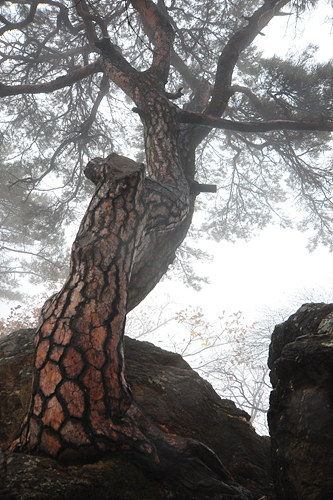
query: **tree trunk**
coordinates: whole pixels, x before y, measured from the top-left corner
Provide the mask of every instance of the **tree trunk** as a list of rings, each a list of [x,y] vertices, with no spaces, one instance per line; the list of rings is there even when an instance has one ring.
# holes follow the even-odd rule
[[[194,173],[189,162],[194,162],[194,153],[183,146],[190,143],[190,134],[179,124],[177,110],[166,97],[160,85],[160,78],[153,73],[139,74],[123,61],[118,61],[120,69],[116,74],[110,61],[118,57],[107,39],[95,44],[103,51],[105,70],[134,99],[144,125],[147,163],[149,177],[145,178],[144,166],[114,153],[104,160],[99,158],[88,163],[85,173],[96,185],[95,193],[84,217],[72,248],[70,275],[62,290],[44,305],[40,325],[36,334],[35,372],[30,405],[18,439],[12,445],[11,450],[45,454],[60,460],[90,460],[117,449],[133,454],[156,474],[176,474],[188,489],[204,492],[208,489],[218,493],[217,499],[230,493],[235,500],[253,497],[238,486],[212,450],[195,441],[164,433],[147,418],[133,402],[124,375],[123,340],[126,312],[142,301],[160,279],[175,256],[175,251],[186,235],[191,221],[197,191],[190,188]]]
[[[171,227],[171,233],[177,234],[176,212],[179,208],[180,227],[186,228],[188,215],[180,201],[161,184],[144,178],[144,166],[124,157],[112,154],[105,160],[97,159],[88,163],[85,174],[97,185],[94,196],[84,217],[72,248],[70,275],[62,290],[45,304],[36,337],[35,371],[30,406],[19,437],[12,445],[11,450],[45,454],[60,460],[93,460],[116,449],[129,452],[156,474],[176,474],[188,489],[203,493],[207,488],[220,494],[230,493],[234,498],[245,499],[253,498],[247,491],[238,486],[212,450],[193,440],[165,434],[148,419],[133,402],[124,375],[123,336],[130,279],[137,248],[142,252],[148,235],[148,246],[157,241],[161,245],[161,237],[155,239],[150,236],[153,230]]]
[[[186,207],[163,185],[144,178],[144,165],[112,153],[106,160],[97,159],[88,163],[85,173],[97,186],[94,196],[84,217],[72,248],[71,263],[69,278],[61,291],[44,305],[40,327],[36,335],[36,346],[35,373],[30,408],[21,432],[20,445],[32,451],[41,451],[56,458],[73,457],[73,449],[82,450],[87,454],[95,453],[108,447],[104,438],[108,439],[112,444],[124,439],[124,435],[133,438],[133,426],[124,417],[132,402],[130,391],[124,378],[123,338],[129,287],[135,254],[137,267],[146,268],[149,262],[153,263],[151,246],[161,245],[161,236],[156,236],[156,231],[177,226],[177,219],[187,218]],[[147,283],[137,293],[137,301],[147,294],[157,281],[148,273]],[[168,251],[163,254],[160,263],[162,270],[169,264]]]
[[[54,457],[64,457],[69,455],[68,449],[85,449],[87,454],[104,446],[98,438],[102,435],[117,442],[117,432],[111,422],[120,421],[131,404],[131,395],[124,378],[123,337],[126,312],[127,293],[135,249],[142,235],[144,206],[143,197],[144,167],[134,161],[111,154],[106,163],[102,161],[89,162],[85,174],[97,184],[96,191],[84,217],[72,248],[70,275],[62,290],[44,306],[41,323],[36,335],[35,374],[29,411],[21,433],[20,444],[32,451],[41,451]]]

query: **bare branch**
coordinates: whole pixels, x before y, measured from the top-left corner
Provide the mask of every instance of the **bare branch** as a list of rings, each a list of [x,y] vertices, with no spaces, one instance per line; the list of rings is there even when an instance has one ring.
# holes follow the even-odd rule
[[[25,250],[20,250],[8,247],[4,246],[6,245],[1,245],[0,250],[1,251],[3,250],[13,252],[22,254],[31,255],[39,258],[47,262],[60,269],[62,269],[62,267],[56,263],[49,259],[45,257],[45,256],[38,252],[33,252]]]
[[[86,46],[72,48],[66,51],[58,52],[53,51],[42,55],[37,58],[24,56],[25,55],[7,54],[3,53],[5,52],[0,52],[1,59],[1,63],[8,60],[15,61],[23,62],[36,65],[36,64],[48,62],[61,59],[65,59],[74,56],[79,55],[83,55],[85,58],[89,53],[98,52],[96,48],[89,45],[84,45]]]
[[[261,115],[262,115],[265,120],[270,120],[270,116],[267,111],[262,102],[252,91],[250,88],[243,86],[237,85],[233,85],[230,90],[234,93],[238,92],[242,93],[248,97],[250,101]]]
[[[272,120],[261,122],[238,122],[206,115],[189,111],[179,110],[180,121],[183,123],[197,124],[209,127],[240,132],[247,132],[251,133],[258,132],[268,132],[274,130],[288,130],[301,131],[305,130],[312,131],[325,131],[329,132],[333,131],[333,122],[313,121]]]
[[[194,90],[201,82],[198,78],[193,75],[193,74],[184,62],[173,49],[171,53],[171,62],[172,64],[175,68],[182,76],[188,85]]]
[[[92,108],[91,112],[89,116],[81,126],[81,133],[82,135],[87,134],[89,129],[94,121],[100,104],[103,99],[107,94],[109,90],[109,78],[105,75],[104,74],[101,82],[100,89],[100,90]]]
[[[17,23],[12,23],[5,18],[4,16],[0,15],[0,20],[5,26],[0,29],[0,36],[1,36],[7,31],[19,29],[21,29],[26,26],[32,22],[36,13],[37,8],[39,1],[35,0],[31,3],[29,12],[27,16],[24,20]]]
[[[22,94],[28,94],[49,93],[71,85],[98,72],[103,72],[103,68],[100,60],[99,59],[91,63],[63,76],[61,76],[52,81],[39,84],[30,84],[10,86],[11,85],[5,85],[0,83],[0,97],[12,96]]]
[[[89,12],[88,6],[85,0],[81,0],[78,2],[74,1],[79,16],[82,17],[84,25],[88,40],[89,40],[90,44],[94,45],[98,41],[98,37],[96,33],[94,22],[99,26],[102,32],[103,37],[107,38],[108,34],[107,27],[104,21],[100,16],[91,14]]]

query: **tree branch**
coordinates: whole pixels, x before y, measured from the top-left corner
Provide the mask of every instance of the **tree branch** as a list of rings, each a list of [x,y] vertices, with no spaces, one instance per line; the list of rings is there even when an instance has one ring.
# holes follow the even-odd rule
[[[266,121],[270,119],[270,117],[265,107],[260,99],[254,94],[250,88],[243,86],[238,85],[234,85],[229,89],[234,93],[238,92],[242,93],[247,96],[249,100],[257,110],[263,117]]]
[[[81,125],[80,130],[82,135],[87,134],[91,126],[95,120],[96,116],[99,106],[103,99],[107,94],[109,90],[109,80],[108,76],[104,75],[103,74],[102,82],[101,80],[100,90],[94,103],[91,112],[89,116]]]
[[[62,88],[73,85],[74,83],[83,79],[91,75],[99,72],[103,72],[102,62],[98,59],[92,63],[72,72],[48,82],[37,84],[30,84],[10,86],[0,83],[0,97],[4,97],[9,96],[23,94],[28,94],[49,93]]]
[[[301,131],[305,130],[314,131],[325,131],[329,132],[333,131],[333,122],[327,122],[310,120],[304,121],[280,120],[271,120],[263,122],[237,122],[212,116],[209,116],[189,111],[179,110],[179,115],[181,123],[188,123],[201,125],[213,128],[242,132],[247,132],[251,133],[258,132],[268,132],[274,130],[290,130]]]
[[[0,250],[0,251],[4,250],[6,251],[18,253],[22,254],[33,255],[31,256],[37,257],[45,261],[58,268],[59,269],[61,269],[61,266],[48,258],[39,253],[29,251],[25,250],[20,250],[8,247],[4,246],[6,245],[1,245]]]
[[[101,51],[103,58],[104,70],[108,77],[128,95],[135,101],[134,94],[138,78],[140,74],[122,55],[111,42],[109,38],[104,38],[95,43],[95,46]]]
[[[200,79],[199,79],[195,76],[193,74],[184,62],[175,51],[176,50],[172,49],[171,54],[171,62],[174,67],[181,75],[192,90],[195,90],[198,85],[200,85],[201,81]]]
[[[91,53],[97,53],[97,49],[93,46],[89,45],[84,45],[86,46],[72,48],[64,52],[49,52],[42,55],[37,58],[29,56],[20,55],[12,54],[7,54],[3,52],[0,52],[1,59],[0,63],[10,60],[11,61],[17,61],[36,65],[36,64],[48,62],[60,59],[65,59],[73,56],[80,55],[84,57],[88,56]]]
[[[0,36],[1,36],[7,31],[19,29],[21,29],[31,23],[35,16],[38,4],[38,0],[33,0],[35,1],[31,2],[30,9],[28,14],[26,18],[22,21],[16,23],[12,23],[5,18],[4,16],[0,15],[0,21],[6,26],[3,26],[0,30]]]
[[[87,37],[91,45],[94,45],[97,40],[98,42],[98,37],[96,33],[94,22],[99,26],[102,32],[103,36],[107,38],[108,36],[107,26],[101,17],[97,15],[90,14],[85,0],[80,0],[79,2],[75,2],[78,15],[82,17]]]
[[[80,23],[74,26],[71,22],[68,16],[68,9],[62,5],[61,4],[57,5],[59,6],[60,11],[57,17],[57,24],[59,25],[63,24],[71,34],[75,36],[76,35],[84,28],[84,23]]]
[[[248,25],[238,31],[232,36],[222,52],[218,62],[215,84],[212,99],[207,110],[207,115],[219,116],[223,113],[232,94],[231,87],[232,74],[241,52],[248,46],[249,46],[259,33],[279,11],[283,6],[287,4],[289,0],[268,0],[249,18]]]
[[[155,72],[165,85],[168,77],[170,64],[171,50],[174,38],[174,32],[168,20],[151,0],[132,0],[131,3],[149,27],[154,32],[153,41],[155,48],[153,56],[153,62],[150,69]]]

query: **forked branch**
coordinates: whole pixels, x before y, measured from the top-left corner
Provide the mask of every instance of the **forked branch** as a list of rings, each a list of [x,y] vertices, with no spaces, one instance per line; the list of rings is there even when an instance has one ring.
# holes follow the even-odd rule
[[[132,0],[131,2],[133,6],[154,33],[153,42],[155,47],[153,57],[153,62],[150,69],[155,72],[164,84],[166,84],[169,72],[171,51],[174,38],[174,33],[170,23],[151,0]]]
[[[221,116],[225,109],[229,99],[232,94],[230,87],[233,73],[236,64],[242,51],[252,43],[252,42],[261,31],[279,11],[282,7],[288,3],[288,0],[276,1],[277,0],[264,1],[264,5],[255,11],[248,21],[248,25],[238,31],[232,36],[220,55],[217,69],[215,82],[212,99],[207,110],[207,115],[217,116]]]

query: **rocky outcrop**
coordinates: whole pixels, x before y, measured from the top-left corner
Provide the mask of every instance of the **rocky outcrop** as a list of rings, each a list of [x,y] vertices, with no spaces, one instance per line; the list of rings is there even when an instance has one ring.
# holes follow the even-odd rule
[[[266,494],[270,487],[271,479],[269,439],[258,436],[248,422],[249,416],[230,401],[221,399],[207,382],[200,378],[180,356],[163,350],[151,344],[127,338],[125,344],[125,352],[127,379],[132,389],[134,400],[140,407],[164,432],[192,438],[202,442],[212,448],[237,482],[249,491],[240,497],[227,493],[223,494],[223,499],[254,499]],[[0,446],[3,451],[0,456],[0,499],[53,499],[124,499],[176,499],[189,498],[183,487],[172,477],[157,479],[148,475],[136,464],[135,457],[130,460],[116,452],[93,464],[61,464],[49,458],[10,453],[5,451],[17,434],[29,400],[32,372],[34,330],[18,331],[0,339]],[[193,498],[221,498],[198,492]]]
[[[272,336],[269,358],[269,366],[271,370],[271,379],[274,389],[271,394],[270,407],[268,417],[272,442],[272,461],[278,500],[331,500],[333,496],[333,304],[305,304],[284,323],[276,326]]]

